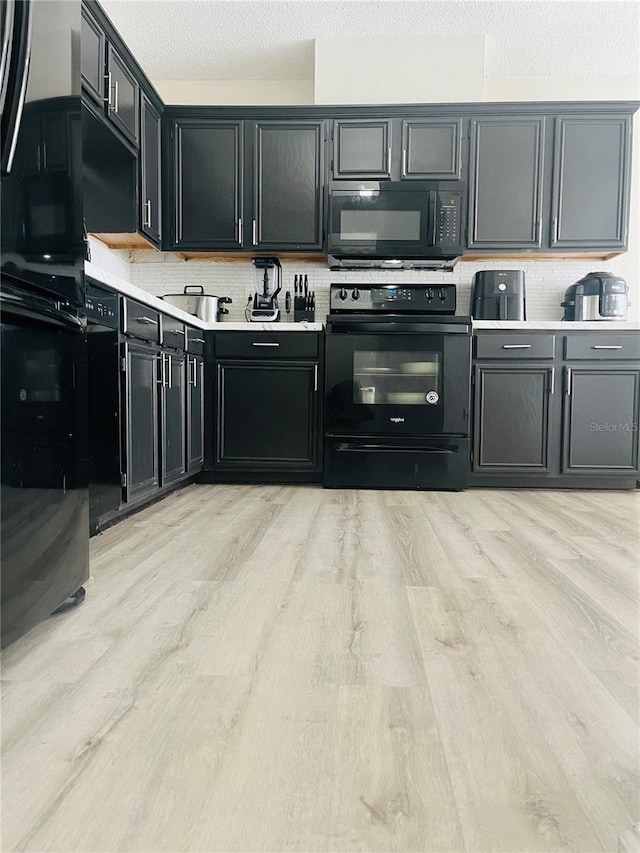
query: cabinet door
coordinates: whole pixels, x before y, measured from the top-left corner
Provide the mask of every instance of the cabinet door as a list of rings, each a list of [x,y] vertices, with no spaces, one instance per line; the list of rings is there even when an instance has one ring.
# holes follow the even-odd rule
[[[471,120],[471,135],[468,246],[485,249],[509,249],[536,248],[541,246],[542,186],[545,118],[532,116],[524,118],[506,117]]]
[[[161,355],[161,454],[162,486],[178,481],[186,474],[186,430],[185,369],[186,361],[184,353],[173,352],[169,353],[162,351]]]
[[[480,472],[544,473],[549,470],[550,447],[551,401],[554,392],[555,368],[517,364],[501,364],[497,366],[478,366],[474,367],[475,402],[473,471]]]
[[[295,250],[320,249],[322,245],[324,123],[320,121],[302,121],[298,122],[260,122],[254,125],[253,142],[253,202],[252,243],[255,248],[269,250]]]
[[[204,406],[204,362],[202,358],[197,356],[187,356],[187,472],[191,474],[199,471],[202,467],[204,459],[204,422],[203,418]]]
[[[462,119],[421,119],[419,120],[403,120],[402,125],[402,161],[401,178],[406,179],[459,179],[461,175],[461,141]]]
[[[140,209],[139,213],[141,231],[156,243],[160,243],[161,231],[161,216],[160,195],[161,179],[160,156],[160,115],[144,94],[141,94],[141,118],[140,125],[141,129],[140,174]]]
[[[112,45],[107,44],[107,116],[130,141],[137,145],[138,137],[139,86],[137,82],[122,59]]]
[[[368,121],[347,120],[333,122],[333,167],[332,172],[334,178],[390,178],[392,149],[391,120],[374,120]]]
[[[83,86],[90,96],[102,108],[105,88],[105,39],[103,31],[93,17],[83,5],[82,10],[81,33],[81,70]]]
[[[243,122],[220,122],[201,120],[182,120],[175,123],[172,132],[173,159],[172,164],[173,185],[172,189],[173,229],[173,247],[197,251],[241,247],[243,240],[243,157]]]
[[[638,472],[639,402],[640,380],[640,368],[606,367],[565,367],[565,389],[563,421],[563,472],[570,473],[634,474]]]
[[[314,469],[317,465],[317,424],[318,364],[283,364],[248,362],[241,363],[219,362],[217,366],[217,395],[218,399],[216,467],[240,469]]]
[[[555,127],[551,246],[577,249],[586,248],[626,248],[627,239],[630,163],[631,117],[627,116],[569,116],[557,118]]]
[[[158,402],[156,369],[157,351],[153,349],[125,343],[125,408],[127,496],[127,501],[132,501],[151,493],[158,488]]]

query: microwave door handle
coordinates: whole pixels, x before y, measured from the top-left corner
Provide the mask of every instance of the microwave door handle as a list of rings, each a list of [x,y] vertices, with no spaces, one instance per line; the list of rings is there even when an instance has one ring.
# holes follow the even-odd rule
[[[437,192],[433,190],[429,192],[429,218],[431,225],[431,231],[430,246],[436,246],[437,228]]]

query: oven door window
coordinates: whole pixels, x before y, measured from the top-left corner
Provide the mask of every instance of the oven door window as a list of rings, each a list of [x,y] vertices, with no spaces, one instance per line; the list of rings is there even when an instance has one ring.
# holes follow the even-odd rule
[[[356,349],[353,354],[353,404],[378,405],[386,404],[397,405],[426,406],[431,407],[440,405],[441,397],[441,352],[391,350],[364,350]]]

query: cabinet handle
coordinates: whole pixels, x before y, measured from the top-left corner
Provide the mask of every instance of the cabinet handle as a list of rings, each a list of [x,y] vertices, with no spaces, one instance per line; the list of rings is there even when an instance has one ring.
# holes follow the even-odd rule
[[[620,345],[594,345],[590,348],[593,350],[622,350],[624,346]]]
[[[194,388],[198,388],[198,370],[197,359],[193,358],[193,384]]]
[[[318,364],[314,365],[314,392],[318,391]]]
[[[241,217],[240,219],[239,217],[237,226],[238,232],[238,241],[239,245],[242,245],[243,239],[243,222]]]
[[[252,243],[255,247],[257,244],[257,234],[256,221],[257,220],[253,219],[252,224]]]
[[[252,346],[257,347],[278,347],[281,345],[277,342],[254,342],[253,341]]]
[[[404,178],[407,174],[407,154],[406,149],[402,149],[402,175]]]
[[[194,338],[193,337],[192,342],[205,344],[205,340],[200,338]]]
[[[530,348],[533,346],[530,344],[521,344],[519,345],[502,345],[503,350],[504,349],[525,349]]]
[[[558,217],[556,216],[553,221],[553,239],[554,243],[557,243],[558,239]]]
[[[158,321],[151,318],[144,316],[142,316],[137,318],[133,318],[133,320],[143,324],[149,324],[158,325]]]
[[[572,391],[572,369],[570,368],[566,368],[567,372],[567,388],[566,390],[567,396],[570,396]]]
[[[114,86],[114,112],[117,114],[119,111],[119,82],[120,81],[116,80]]]
[[[111,102],[112,80],[112,75],[110,71],[105,77],[106,82],[107,80],[107,97],[102,99],[107,103],[108,107],[111,107],[112,101]]]
[[[542,219],[541,217],[538,221],[537,226],[537,245],[541,247],[542,239]]]
[[[146,227],[151,227],[151,218],[152,216],[151,211],[152,209],[151,204],[152,206],[151,200],[147,200],[144,205],[145,211],[145,215],[143,225]]]
[[[555,368],[554,366],[551,370],[550,394],[550,395],[554,395],[555,389]]]
[[[161,374],[160,385],[164,388],[166,384],[165,365],[165,353],[161,351],[160,355],[161,363]]]
[[[392,151],[391,147],[388,147],[387,154],[387,171],[390,176],[391,174],[391,159]]]
[[[167,354],[168,366],[168,388],[171,389],[172,387],[172,358],[171,354]]]

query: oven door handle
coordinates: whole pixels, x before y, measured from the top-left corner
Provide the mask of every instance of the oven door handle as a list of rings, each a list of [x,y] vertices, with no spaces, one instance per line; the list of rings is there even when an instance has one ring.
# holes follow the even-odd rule
[[[329,323],[328,330],[330,334],[351,334],[355,333],[396,334],[414,333],[427,334],[457,334],[468,335],[471,327],[467,324],[413,323],[409,322],[397,323],[386,323],[374,322],[370,323],[357,321],[349,323],[350,322]]]
[[[454,454],[458,452],[458,448],[430,447],[419,447],[395,445],[377,444],[361,444],[345,442],[337,445],[335,449],[339,452],[369,452],[373,451],[390,452],[401,452],[439,454]]]

